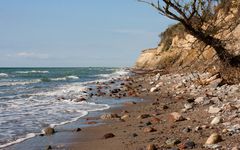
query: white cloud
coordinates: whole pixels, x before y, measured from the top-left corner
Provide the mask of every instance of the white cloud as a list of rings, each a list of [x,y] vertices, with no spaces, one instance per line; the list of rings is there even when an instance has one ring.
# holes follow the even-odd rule
[[[13,57],[24,58],[28,58],[43,59],[48,59],[49,57],[49,55],[44,53],[38,53],[34,52],[22,51],[23,52],[19,52],[14,54],[7,54],[7,57]]]

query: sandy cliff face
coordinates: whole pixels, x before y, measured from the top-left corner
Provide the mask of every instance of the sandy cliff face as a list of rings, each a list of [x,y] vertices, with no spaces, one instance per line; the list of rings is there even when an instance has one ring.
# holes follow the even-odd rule
[[[162,41],[156,48],[149,49],[142,51],[142,52],[136,62],[135,68],[140,69],[161,69],[167,67],[171,69],[182,69],[187,68],[204,69],[206,66],[215,67],[214,65],[218,60],[214,50],[209,46],[203,49],[203,45],[199,44],[194,37],[190,35],[185,32],[181,32],[180,33],[178,29],[178,33],[172,34],[171,32],[170,42],[163,39],[167,37],[162,37]],[[232,54],[240,54],[240,25],[238,25],[233,31],[229,32],[227,30],[218,34],[216,37],[224,40],[230,37],[234,37],[234,42],[227,43],[227,48],[233,50]],[[235,20],[232,20],[233,16],[230,15],[224,16],[224,12],[220,11],[218,18],[225,18],[230,24]],[[170,43],[170,45],[166,49],[166,45]],[[237,10],[231,9],[232,13]],[[175,32],[174,30],[173,28],[173,32]],[[177,27],[172,27],[175,28]],[[164,35],[167,36],[169,35]]]

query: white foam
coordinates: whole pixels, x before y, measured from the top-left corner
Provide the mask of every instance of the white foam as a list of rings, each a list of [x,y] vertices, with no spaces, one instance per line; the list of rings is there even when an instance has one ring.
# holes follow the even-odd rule
[[[0,77],[8,77],[8,74],[4,73],[0,73]]]
[[[4,148],[15,144],[20,143],[28,139],[35,137],[37,135],[34,133],[30,133],[25,136],[25,137],[17,139],[17,140],[12,142],[1,145],[0,144],[0,148]]]
[[[16,73],[23,74],[36,73],[40,73],[45,74],[50,72],[48,71],[44,71],[36,70],[32,70],[30,71],[16,71]]]
[[[68,79],[79,79],[79,77],[75,76],[67,76]]]
[[[1,81],[0,86],[8,86],[23,85],[32,84],[41,82],[41,80],[39,79],[35,79],[37,80],[32,80],[24,82],[25,81],[14,81],[10,82],[12,81],[8,82],[2,82]]]

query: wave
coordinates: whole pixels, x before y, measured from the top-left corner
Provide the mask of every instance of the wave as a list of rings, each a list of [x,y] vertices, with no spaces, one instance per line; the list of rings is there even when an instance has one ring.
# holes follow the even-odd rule
[[[96,75],[97,77],[108,78],[117,78],[122,76],[129,75],[130,72],[126,69],[119,69],[114,72],[110,74],[102,74]]]
[[[41,82],[41,80],[39,79],[35,79],[37,80],[23,81],[14,81],[4,82],[0,82],[0,87],[3,86],[12,86],[21,85],[25,85],[37,83]]]
[[[17,139],[17,140],[12,142],[1,145],[0,144],[0,148],[4,148],[15,144],[20,143],[28,139],[35,137],[37,135],[34,133],[30,133],[25,136],[25,137]]]
[[[4,73],[0,73],[0,78],[3,77],[8,77],[8,74]]]
[[[57,78],[50,78],[51,81],[58,81],[71,80],[76,80],[80,78],[76,76],[65,76],[67,77]]]
[[[16,71],[16,73],[23,74],[35,73],[39,73],[46,74],[50,72],[48,71],[44,71],[36,70],[32,70],[30,71]]]

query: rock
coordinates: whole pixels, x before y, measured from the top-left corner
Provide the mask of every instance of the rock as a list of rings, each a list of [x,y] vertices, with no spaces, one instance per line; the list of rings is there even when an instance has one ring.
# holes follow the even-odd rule
[[[135,133],[132,134],[133,137],[137,137],[139,135]]]
[[[77,132],[80,132],[81,130],[81,128],[78,128],[73,131]]]
[[[198,104],[200,104],[204,102],[205,98],[206,97],[199,97],[195,99],[194,102]]]
[[[215,125],[221,123],[222,122],[222,118],[219,116],[215,117],[211,122],[211,125]]]
[[[140,115],[136,118],[139,119],[144,119],[150,117],[150,115],[148,114],[144,114]]]
[[[42,133],[45,135],[51,135],[55,133],[55,132],[54,128],[48,127],[44,129],[43,128]]]
[[[159,72],[155,77],[155,79],[153,80],[158,81],[160,78],[161,74]]]
[[[218,144],[209,144],[211,145],[207,144],[207,146],[205,143],[204,147],[208,149],[214,149],[218,150],[222,148],[222,146]]]
[[[131,117],[130,116],[129,114],[126,114],[122,116],[121,119],[125,120]]]
[[[52,150],[51,144],[50,146],[49,144],[46,148],[46,150]]]
[[[104,120],[114,119],[119,118],[121,118],[116,114],[105,114],[100,117],[100,118]]]
[[[219,85],[223,80],[224,79],[219,78],[215,80],[214,80],[209,83],[209,87],[212,88],[217,88]]]
[[[191,149],[195,148],[196,145],[195,142],[191,141],[188,141],[184,143],[184,148],[187,149]]]
[[[182,132],[186,133],[191,132],[191,129],[187,127],[183,129]]]
[[[212,114],[218,113],[222,110],[220,108],[216,107],[210,106],[208,112]]]
[[[112,138],[116,136],[112,133],[108,133],[104,135],[103,138],[106,139]]]
[[[155,132],[157,130],[151,127],[145,127],[143,130],[144,134],[145,133]]]
[[[174,112],[170,114],[170,119],[174,121],[175,122],[179,121],[183,121],[186,120],[182,115],[176,112]]]
[[[169,108],[167,105],[163,105],[162,107],[164,111],[165,110]]]
[[[211,144],[209,145],[214,144],[215,144],[221,141],[222,141],[222,140],[221,136],[217,133],[212,133],[214,134],[211,134],[209,138],[207,140],[205,144],[207,145]]]
[[[151,93],[158,91],[160,89],[157,87],[152,87],[150,90]]]
[[[182,142],[178,139],[169,139],[166,141],[164,142],[169,146],[173,146],[178,144]]]
[[[153,144],[149,144],[148,146],[147,144],[146,150],[157,150],[157,147]]]
[[[189,110],[193,108],[193,103],[186,103],[185,105],[184,103],[184,108],[187,110]]]

